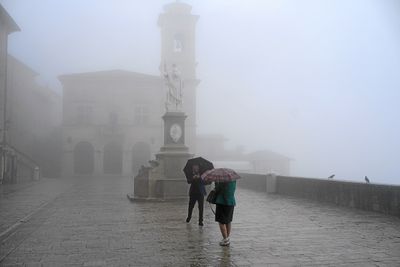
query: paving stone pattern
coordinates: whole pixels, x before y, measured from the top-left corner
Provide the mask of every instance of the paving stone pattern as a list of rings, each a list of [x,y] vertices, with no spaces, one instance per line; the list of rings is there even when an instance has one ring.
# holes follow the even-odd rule
[[[34,212],[51,201],[61,193],[66,191],[73,183],[72,179],[66,180],[43,178],[41,180],[33,182],[29,182],[18,184],[10,184],[0,185],[0,233],[5,231],[17,222]]]
[[[350,209],[299,199],[276,195],[269,195],[238,188],[237,193],[237,204],[234,215],[230,247],[221,247],[217,244],[221,238],[218,227],[208,206],[205,207],[205,226],[200,228],[197,224],[197,206],[190,224],[185,223],[187,203],[182,201],[166,202],[129,202],[125,195],[132,189],[129,178],[97,177],[77,181],[72,188],[67,189],[51,202],[40,210],[27,222],[22,225],[13,235],[2,241],[0,254],[4,255],[0,266],[400,266],[400,219],[379,214]]]

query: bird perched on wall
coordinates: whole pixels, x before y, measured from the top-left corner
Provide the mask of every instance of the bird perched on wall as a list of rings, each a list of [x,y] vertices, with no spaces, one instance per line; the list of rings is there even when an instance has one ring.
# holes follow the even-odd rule
[[[336,174],[333,174],[329,176],[328,179],[333,179],[335,175]]]
[[[365,177],[365,182],[369,184],[370,182],[370,181],[366,175]]]

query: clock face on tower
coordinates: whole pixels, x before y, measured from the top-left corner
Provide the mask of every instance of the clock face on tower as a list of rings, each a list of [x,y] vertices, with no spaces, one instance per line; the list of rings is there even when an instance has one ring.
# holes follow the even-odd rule
[[[182,135],[182,129],[180,125],[175,123],[176,124],[173,124],[170,128],[170,136],[175,143],[177,143],[181,137]]]

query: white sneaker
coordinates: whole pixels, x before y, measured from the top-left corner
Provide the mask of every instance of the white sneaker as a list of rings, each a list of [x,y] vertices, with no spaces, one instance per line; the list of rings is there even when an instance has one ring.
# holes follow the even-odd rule
[[[229,236],[228,238],[224,239],[222,239],[219,243],[220,246],[229,246],[230,242]]]

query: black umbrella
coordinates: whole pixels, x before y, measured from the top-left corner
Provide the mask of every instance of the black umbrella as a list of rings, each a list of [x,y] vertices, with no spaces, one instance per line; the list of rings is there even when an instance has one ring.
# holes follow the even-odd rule
[[[199,173],[200,175],[204,173],[205,171],[210,170],[214,168],[213,163],[201,157],[197,157],[188,160],[183,170],[188,181],[192,179],[193,175],[193,171],[192,169],[194,165],[198,165],[199,167]]]

